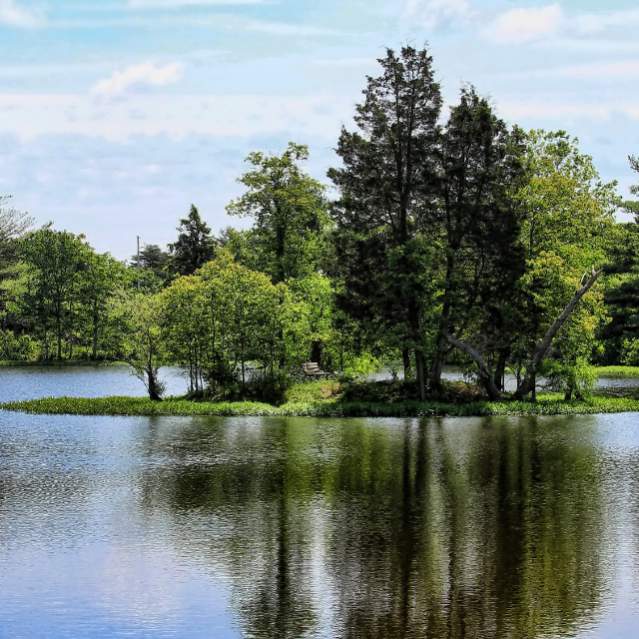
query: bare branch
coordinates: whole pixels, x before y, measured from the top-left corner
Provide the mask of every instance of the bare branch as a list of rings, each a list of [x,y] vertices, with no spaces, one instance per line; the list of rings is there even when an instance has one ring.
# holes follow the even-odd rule
[[[452,345],[467,355],[477,364],[479,371],[479,377],[482,384],[488,393],[491,399],[497,399],[501,394],[499,390],[494,382],[494,378],[489,368],[481,354],[472,346],[460,340],[448,333],[444,333],[446,340]]]
[[[526,396],[532,391],[538,369],[540,365],[546,356],[554,339],[566,322],[570,317],[583,297],[587,294],[597,281],[603,271],[597,270],[593,267],[591,272],[583,275],[580,286],[562,312],[548,329],[546,333],[535,349],[533,356],[526,369],[526,375],[516,393],[516,397],[521,398]]]
[[[19,211],[6,205],[10,202],[10,196],[0,196],[0,243],[4,243],[18,237],[27,231],[33,224],[33,219],[27,213]]]

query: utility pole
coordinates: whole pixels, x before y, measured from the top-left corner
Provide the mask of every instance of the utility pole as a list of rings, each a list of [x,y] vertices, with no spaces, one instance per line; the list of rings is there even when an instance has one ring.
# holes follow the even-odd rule
[[[141,267],[140,258],[140,237],[138,234],[137,239],[137,265],[138,271],[137,284],[137,288],[139,292],[141,284],[140,281],[140,271]]]

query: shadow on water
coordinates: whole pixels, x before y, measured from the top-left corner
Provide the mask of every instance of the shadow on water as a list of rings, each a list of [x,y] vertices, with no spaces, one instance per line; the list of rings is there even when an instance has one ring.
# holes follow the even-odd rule
[[[571,636],[594,622],[601,609],[606,579],[603,481],[597,449],[588,432],[594,418],[579,418],[580,437],[570,436],[575,418],[460,420],[335,420],[318,423],[308,419],[273,419],[193,420],[190,426],[167,434],[151,423],[144,442],[145,454],[154,458],[170,452],[172,463],[148,468],[142,476],[142,508],[150,513],[166,512],[172,528],[171,541],[180,553],[207,566],[211,575],[225,574],[243,637],[427,638]]]

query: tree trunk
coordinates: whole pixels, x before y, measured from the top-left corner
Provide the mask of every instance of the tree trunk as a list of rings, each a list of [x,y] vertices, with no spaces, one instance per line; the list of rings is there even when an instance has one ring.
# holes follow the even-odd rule
[[[410,350],[406,348],[402,349],[402,360],[403,366],[404,380],[407,381],[410,379],[412,374],[411,367]]]
[[[506,349],[502,349],[499,351],[497,364],[495,369],[493,378],[495,386],[502,392],[505,390],[505,372],[506,366],[510,352],[510,348]]]
[[[501,392],[499,388],[495,383],[495,373],[491,371],[481,354],[474,348],[451,335],[446,332],[445,337],[449,343],[460,350],[467,355],[477,364],[479,377],[479,381],[486,391],[491,400],[498,400],[501,396]]]
[[[414,352],[416,380],[418,388],[419,397],[422,402],[426,399],[426,388],[425,359],[421,344],[422,337],[421,332],[421,321],[419,304],[413,295],[408,299],[408,321],[413,343],[417,345]]]
[[[158,382],[155,371],[152,367],[148,367],[146,372],[148,381],[147,385],[149,397],[152,401],[161,401],[161,396]]]
[[[522,399],[532,392],[535,396],[536,386],[536,378],[539,367],[546,356],[554,339],[566,322],[570,317],[581,300],[595,284],[602,272],[601,270],[597,271],[593,269],[591,275],[584,281],[583,277],[581,288],[576,291],[573,297],[556,320],[549,328],[543,338],[536,347],[532,357],[526,368],[526,373],[523,381],[519,386],[515,394],[516,399]]]
[[[443,367],[443,355],[444,349],[442,345],[443,343],[441,339],[438,339],[437,345],[429,373],[429,387],[433,390],[437,391],[442,389],[441,379]]]
[[[425,367],[424,355],[422,349],[415,349],[415,362],[416,378],[418,387],[419,397],[421,401],[426,401],[426,390]]]
[[[451,307],[450,298],[452,285],[453,273],[455,269],[455,256],[453,250],[449,248],[446,254],[446,273],[443,288],[443,301],[434,356],[431,367],[429,383],[431,388],[435,390],[441,390],[441,378],[447,342],[447,336],[451,330],[450,325]]]
[[[98,311],[96,306],[94,302],[93,309],[93,320],[92,359],[95,360],[97,359],[98,345],[98,338],[99,326]]]
[[[56,330],[57,352],[57,360],[60,361],[62,360],[62,338],[61,331],[62,333],[61,324],[61,319],[59,314],[56,319]]]

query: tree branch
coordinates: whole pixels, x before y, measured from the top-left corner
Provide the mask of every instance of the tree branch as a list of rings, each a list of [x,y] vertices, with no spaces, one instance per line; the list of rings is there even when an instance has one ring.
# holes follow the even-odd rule
[[[538,368],[546,356],[552,342],[556,336],[570,317],[581,300],[590,290],[594,285],[602,273],[603,269],[595,270],[593,266],[592,272],[583,276],[581,282],[581,286],[575,293],[562,312],[548,329],[545,335],[536,347],[530,362],[526,368],[526,376],[516,392],[516,397],[520,399],[529,394],[533,389]]]
[[[478,365],[480,380],[489,395],[490,399],[498,399],[501,394],[494,381],[494,377],[481,354],[472,346],[458,339],[445,331],[444,336],[449,343],[470,357]]]

